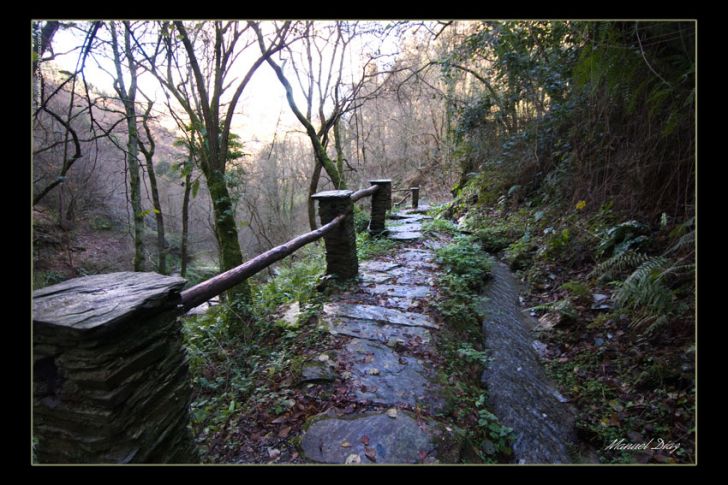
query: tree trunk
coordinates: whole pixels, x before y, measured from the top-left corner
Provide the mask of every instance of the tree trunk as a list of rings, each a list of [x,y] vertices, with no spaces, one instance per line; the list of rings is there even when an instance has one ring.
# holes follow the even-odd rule
[[[189,205],[191,189],[191,170],[185,175],[185,188],[183,200],[182,215],[181,257],[181,268],[180,273],[182,277],[186,276],[188,260],[188,244],[189,222]]]
[[[135,252],[133,261],[134,271],[144,271],[143,237],[144,219],[141,200],[140,180],[138,154],[138,148],[136,120],[136,113],[133,102],[129,102],[126,109],[128,120],[127,124],[128,130],[128,141],[127,145],[128,157],[128,165],[130,177],[131,201],[134,223],[134,240]]]
[[[226,271],[241,265],[243,261],[241,249],[239,243],[234,211],[223,173],[218,170],[214,170],[205,175],[212,202],[215,220],[215,230],[219,249],[220,271]],[[227,292],[232,301],[238,301],[249,302],[251,295],[248,282],[244,281]]]
[[[153,163],[153,159],[155,151],[155,143],[149,125],[149,117],[153,103],[149,102],[147,111],[143,116],[143,124],[147,139],[148,147],[139,141],[139,147],[144,154],[152,195],[157,231],[158,261],[158,272],[162,274],[168,274],[166,265],[167,253],[167,244],[165,234],[164,222],[156,177]]]
[[[310,181],[308,197],[307,201],[308,207],[308,213],[309,225],[312,231],[317,228],[315,213],[315,201],[310,197],[317,192],[322,166],[316,159],[315,168]]]
[[[165,235],[165,231],[164,222],[159,194],[156,177],[151,156],[146,158],[146,164],[152,195],[157,231],[158,261],[158,272],[162,274],[168,274],[166,263],[167,255],[167,245]]]
[[[127,144],[127,156],[130,179],[131,201],[134,223],[134,238],[135,252],[133,262],[134,271],[144,271],[143,239],[143,218],[141,198],[138,150],[138,137],[135,100],[137,88],[137,73],[131,52],[130,29],[129,23],[125,21],[125,54],[128,62],[131,79],[128,90],[126,89],[121,62],[121,53],[115,23],[110,22],[114,60],[117,73],[115,88],[124,105],[128,131]]]

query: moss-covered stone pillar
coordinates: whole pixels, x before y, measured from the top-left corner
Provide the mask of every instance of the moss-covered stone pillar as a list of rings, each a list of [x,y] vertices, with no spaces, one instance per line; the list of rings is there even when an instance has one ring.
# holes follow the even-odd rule
[[[415,208],[414,209],[418,208],[419,198],[419,187],[411,187],[412,201],[412,208]]]
[[[185,279],[150,273],[123,272],[81,277],[35,291],[33,295],[33,434],[36,442],[35,455],[39,463],[197,463],[199,459],[188,425],[191,391],[177,308]]]
[[[352,190],[333,190],[316,193],[311,197],[319,202],[319,211],[320,221],[322,226],[341,214],[347,214],[345,220],[332,231],[324,236],[327,265],[327,274],[343,279],[351,278],[358,274],[358,262],[356,250],[356,238],[353,211],[353,203],[351,199]]]
[[[370,235],[379,235],[385,231],[385,219],[387,210],[391,209],[391,179],[383,179],[381,180],[370,180],[370,184],[378,186],[378,190],[372,195],[371,206],[371,214],[369,228]]]

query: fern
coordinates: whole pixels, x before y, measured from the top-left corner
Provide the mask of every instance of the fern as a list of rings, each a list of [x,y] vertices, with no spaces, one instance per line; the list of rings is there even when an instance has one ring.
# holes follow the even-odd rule
[[[648,255],[629,250],[613,256],[596,266],[589,275],[590,277],[599,276],[601,280],[607,280],[613,278],[615,275],[637,267],[651,259]]]
[[[682,236],[663,254],[667,255],[675,253],[685,249],[689,248],[692,254],[695,244],[695,232],[696,231],[692,230]]]

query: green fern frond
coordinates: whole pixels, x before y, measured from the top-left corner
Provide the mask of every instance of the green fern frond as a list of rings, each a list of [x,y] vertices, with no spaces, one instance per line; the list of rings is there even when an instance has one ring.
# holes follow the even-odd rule
[[[637,267],[650,260],[650,256],[629,250],[626,252],[613,256],[596,266],[589,275],[590,277],[599,276],[603,279],[611,278],[612,276]]]
[[[644,280],[649,276],[653,276],[656,281],[661,273],[670,267],[671,261],[667,258],[660,256],[655,257],[650,257],[643,262],[625,281],[625,284],[629,284],[633,282]]]
[[[668,255],[679,251],[688,248],[693,250],[695,246],[695,232],[696,231],[692,230],[682,236],[669,248],[665,251],[664,255]]]

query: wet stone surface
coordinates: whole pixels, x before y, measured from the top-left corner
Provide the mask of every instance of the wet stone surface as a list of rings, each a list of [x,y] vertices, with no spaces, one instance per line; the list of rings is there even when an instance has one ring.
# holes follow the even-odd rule
[[[346,351],[351,354],[353,362],[352,370],[356,398],[363,401],[392,406],[399,404],[405,404],[413,407],[419,403],[421,408],[434,413],[443,408],[444,402],[434,385],[429,382],[432,378],[426,370],[422,361],[416,358],[398,354],[395,350],[385,345],[360,339],[354,339],[346,346]]]
[[[422,237],[422,232],[390,232],[387,236],[388,238],[393,240],[408,241],[416,240]]]
[[[492,277],[483,294],[490,300],[484,305],[488,316],[484,322],[485,346],[491,357],[489,366],[483,373],[482,380],[488,390],[490,408],[503,424],[513,429],[516,437],[513,447],[515,461],[525,463],[571,463],[567,447],[576,440],[573,430],[574,411],[548,381],[538,359],[532,332],[535,322],[524,314],[518,304],[519,286],[513,275],[503,263],[493,264]]]
[[[337,303],[326,303],[324,306],[324,314],[328,317],[346,317],[396,325],[428,327],[433,328],[438,328],[437,324],[428,316],[420,313],[404,312],[372,305]]]
[[[334,335],[338,334],[378,341],[386,343],[392,339],[398,340],[403,342],[428,343],[431,339],[429,331],[423,327],[385,324],[378,323],[371,320],[364,320],[345,317],[336,317],[327,319],[330,331]]]
[[[362,286],[361,289],[367,293],[412,299],[415,298],[424,298],[430,296],[432,292],[430,288],[426,286],[420,286],[396,284],[376,284],[378,285]]]
[[[301,370],[301,376],[298,382],[299,384],[333,382],[336,377],[336,373],[326,362],[314,361],[308,361],[303,363]]]
[[[439,327],[426,310],[436,293],[432,285],[438,268],[431,250],[415,249],[403,242],[391,252],[375,261],[361,262],[359,284],[324,304],[322,320],[328,327],[330,333],[344,339],[335,360],[348,370],[341,372],[349,398],[357,402],[360,409],[354,415],[337,408],[330,408],[327,414],[314,417],[302,438],[303,456],[309,461],[324,463],[456,463],[459,459],[462,446],[452,430],[436,423],[431,417],[442,413],[445,407],[443,391],[436,382],[435,371],[431,362],[421,359],[434,349],[431,345],[432,335]],[[420,221],[430,218],[417,214],[410,218],[405,215],[395,224],[388,223],[388,237],[404,241],[422,239]],[[416,422],[406,411],[418,407],[420,414]]]
[[[420,426],[412,417],[400,411],[395,419],[391,418],[385,414],[378,414],[367,416],[361,416],[351,419],[342,419],[331,417],[320,417],[313,422],[304,436],[301,444],[305,457],[315,462],[337,464],[349,463],[414,464],[420,460],[421,453],[425,455],[432,453],[435,448],[432,431],[426,426]],[[354,460],[352,455],[357,455]]]

